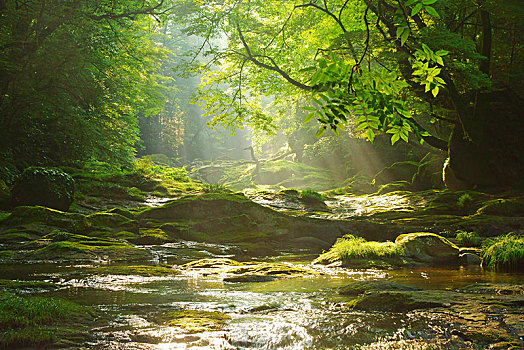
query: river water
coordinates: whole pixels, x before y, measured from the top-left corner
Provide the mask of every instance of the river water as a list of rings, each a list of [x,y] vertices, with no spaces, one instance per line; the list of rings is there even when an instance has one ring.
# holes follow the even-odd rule
[[[3,265],[0,278],[28,280],[43,280],[57,283],[62,287],[57,290],[33,290],[27,292],[44,296],[60,297],[94,307],[99,315],[91,332],[92,340],[78,345],[78,349],[389,349],[423,349],[448,348],[430,345],[451,336],[441,320],[412,312],[407,314],[351,311],[345,305],[351,298],[337,294],[337,289],[355,281],[374,279],[387,279],[428,289],[454,289],[477,282],[523,283],[523,275],[486,272],[478,268],[468,269],[417,269],[389,271],[369,270],[322,270],[323,276],[293,278],[264,282],[240,283],[226,283],[217,278],[211,278],[193,274],[185,274],[166,277],[104,276],[92,274],[88,265],[26,264],[24,265]],[[157,320],[172,310],[198,310],[223,312],[230,317],[224,329],[190,334],[177,327],[167,327]]]

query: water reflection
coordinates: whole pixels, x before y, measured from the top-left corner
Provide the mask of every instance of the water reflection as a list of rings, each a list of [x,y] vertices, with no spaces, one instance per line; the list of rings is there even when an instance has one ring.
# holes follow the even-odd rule
[[[61,297],[95,307],[101,314],[93,330],[96,340],[82,345],[84,349],[99,348],[132,349],[358,349],[414,349],[453,348],[452,339],[439,338],[443,334],[441,321],[427,317],[421,313],[398,314],[352,311],[345,305],[350,299],[337,293],[337,289],[357,280],[386,279],[429,289],[455,289],[477,282],[522,283],[524,275],[487,272],[480,269],[444,269],[432,268],[389,271],[369,270],[329,270],[319,267],[325,275],[277,280],[264,283],[224,283],[220,279],[191,275],[161,277],[119,276],[90,274],[90,265],[23,265],[6,267],[0,271],[1,278],[10,278],[16,274],[18,278],[28,280],[38,279],[61,283],[62,289],[40,292],[48,296]],[[164,326],[161,316],[173,310],[194,310],[226,312],[231,318],[225,330],[189,334],[180,328]]]

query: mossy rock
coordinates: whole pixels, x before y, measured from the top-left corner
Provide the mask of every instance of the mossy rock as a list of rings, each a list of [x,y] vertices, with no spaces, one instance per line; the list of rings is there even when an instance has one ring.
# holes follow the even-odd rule
[[[498,295],[524,295],[524,285],[518,285],[499,283],[476,283],[459,289],[460,292],[481,294]]]
[[[202,259],[185,264],[180,267],[183,269],[200,269],[219,268],[237,266],[245,266],[245,264],[228,258],[210,258],[208,259]]]
[[[393,281],[383,280],[370,280],[368,281],[360,281],[354,282],[346,286],[339,289],[339,294],[344,295],[350,295],[354,296],[366,293],[374,292],[387,291],[418,291],[422,289],[408,285],[398,283]]]
[[[75,181],[70,175],[58,169],[33,167],[25,169],[22,173],[16,180],[13,186],[11,199],[13,206],[31,206],[36,205],[43,206],[63,211],[67,211],[72,203],[74,198]]]
[[[202,274],[209,275],[221,276],[225,282],[261,282],[270,281],[277,278],[286,278],[298,276],[302,276],[319,275],[320,273],[315,271],[280,263],[258,262],[247,262],[243,263],[227,258],[214,258],[212,259],[204,259],[192,262],[181,266],[182,269],[191,270],[201,270]]]
[[[141,245],[161,245],[172,241],[166,234],[163,230],[159,229],[140,229],[138,237],[126,239],[131,243]]]
[[[242,195],[223,193],[210,193],[194,196],[186,196],[178,200],[172,201],[156,208],[149,208],[144,210],[136,216],[141,220],[158,220],[164,222],[174,222],[190,218],[193,219],[207,219],[214,217],[227,217],[241,214],[247,211],[253,210],[254,207],[261,207],[260,211],[271,210],[257,205]]]
[[[102,275],[128,275],[148,277],[160,277],[167,276],[176,275],[180,273],[179,271],[172,268],[165,267],[161,266],[143,265],[113,265],[111,266],[106,266],[94,268],[89,270],[90,274],[91,273]]]
[[[364,295],[349,302],[347,306],[353,309],[370,312],[375,311],[384,311],[401,313],[419,309],[429,309],[444,306],[444,302],[430,298],[426,298],[423,296],[419,296],[419,292],[407,292],[381,291]]]
[[[395,241],[404,251],[405,256],[422,262],[443,263],[458,263],[459,248],[455,245],[445,238],[433,233],[421,232],[423,233],[412,233],[400,235]]]
[[[183,332],[190,333],[199,333],[209,331],[215,331],[223,329],[231,318],[230,316],[221,312],[215,311],[191,310],[181,310],[177,311],[168,312],[168,314],[162,317],[167,319],[165,325],[167,326],[180,328]]]
[[[67,213],[46,207],[36,206],[21,206],[14,209],[10,216],[3,220],[0,225],[18,226],[37,223],[47,225],[45,226],[60,228],[72,232],[85,232],[90,227],[89,222],[84,215],[73,213]]]
[[[106,211],[106,213],[115,214],[117,214],[125,217],[132,220],[133,219],[135,218],[135,214],[128,210],[127,210],[120,208],[113,208],[111,209]]]
[[[56,232],[45,236],[39,240],[28,243],[25,248],[35,249],[28,253],[27,257],[31,259],[46,260],[89,261],[100,259],[119,261],[148,260],[152,257],[149,252],[132,246],[128,244],[109,239],[105,239],[97,237],[91,237],[65,232]]]
[[[374,179],[373,179],[371,183],[378,187],[392,182],[401,181],[405,181],[411,183],[414,176],[417,172],[419,167],[419,163],[408,161],[403,162],[399,162],[395,163],[390,166],[385,168],[375,175]]]
[[[113,212],[101,212],[93,214],[87,216],[87,220],[89,221],[91,230],[100,231],[110,231],[114,232],[125,231],[139,233],[139,224],[138,222],[127,217]]]
[[[485,202],[484,204],[477,212],[478,215],[488,215],[507,216],[524,217],[524,198],[516,198],[512,199],[498,199]]]

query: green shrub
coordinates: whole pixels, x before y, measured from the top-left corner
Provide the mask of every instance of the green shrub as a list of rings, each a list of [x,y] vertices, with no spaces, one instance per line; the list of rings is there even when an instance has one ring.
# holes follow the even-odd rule
[[[483,239],[483,238],[479,236],[476,232],[468,232],[460,230],[456,230],[456,240],[457,244],[462,246],[469,247],[480,247],[482,243]]]
[[[482,266],[489,269],[499,271],[524,271],[524,236],[512,234],[506,235],[491,239],[486,239],[483,244]]]
[[[74,196],[75,182],[70,175],[58,169],[51,168],[31,167],[24,170],[22,174],[18,176],[13,187],[12,194],[12,201],[14,206],[29,205],[39,205],[63,211],[67,211],[72,203]]]

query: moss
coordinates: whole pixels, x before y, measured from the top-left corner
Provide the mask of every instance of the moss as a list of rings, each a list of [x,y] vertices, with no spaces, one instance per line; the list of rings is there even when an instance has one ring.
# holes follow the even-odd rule
[[[486,240],[483,246],[484,247],[484,251],[482,255],[482,266],[489,269],[501,271],[516,271],[520,272],[524,271],[524,236],[508,234],[508,235],[499,237],[494,239]]]
[[[37,248],[28,255],[32,258],[45,259],[90,260],[102,256],[114,260],[141,260],[150,258],[150,254],[143,250],[132,246],[128,244],[109,239],[105,239],[98,237],[92,237],[64,232],[56,232],[45,236],[41,239],[28,243],[25,248]]]
[[[0,348],[43,347],[53,344],[55,340],[63,336],[64,331],[63,327],[58,327],[66,323],[70,326],[79,322],[84,323],[90,321],[93,317],[93,312],[87,308],[71,302],[60,299],[36,297],[24,297],[18,296],[5,292],[0,292]]]
[[[131,243],[145,245],[159,245],[164,244],[171,241],[171,240],[162,229],[140,229],[138,237],[128,239]]]
[[[182,269],[199,269],[218,268],[222,268],[226,266],[230,267],[231,266],[245,266],[245,264],[228,258],[212,258],[208,259],[203,259],[195,261],[182,265]]]
[[[39,238],[34,235],[27,233],[20,232],[6,233],[4,232],[0,234],[0,243],[14,243],[30,241]]]
[[[116,265],[111,266],[105,266],[91,269],[89,273],[93,273],[101,275],[131,275],[148,277],[157,276],[166,276],[178,274],[180,273],[178,271],[171,268],[160,266],[138,265],[126,266]]]
[[[490,215],[511,216],[515,216],[520,217],[524,216],[524,198],[515,198],[513,199],[498,199],[485,202],[483,206],[477,210],[477,215]]]
[[[89,223],[84,215],[72,213],[67,213],[45,207],[35,206],[29,206],[25,207],[18,207],[14,209],[11,215],[2,222],[3,225],[8,225],[12,226],[23,225],[34,223],[40,223],[48,226],[59,227],[74,232],[79,232],[88,229]]]
[[[94,230],[123,231],[138,232],[139,228],[138,222],[127,217],[116,213],[101,212],[93,214],[87,216],[87,219],[90,224],[90,229]]]
[[[470,285],[466,286],[460,289],[461,292],[474,293],[482,294],[499,295],[524,295],[524,286],[520,285],[516,285],[499,283],[477,283]]]
[[[0,279],[0,289],[8,290],[12,292],[18,292],[25,289],[55,289],[59,286],[54,283],[42,281],[28,281],[12,280]]]
[[[188,333],[198,333],[208,331],[213,331],[220,330],[225,327],[225,326],[230,319],[230,316],[221,312],[215,311],[187,310],[182,310],[178,311],[168,312],[165,318],[169,319],[164,323],[168,326],[177,327]]]

